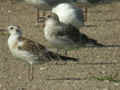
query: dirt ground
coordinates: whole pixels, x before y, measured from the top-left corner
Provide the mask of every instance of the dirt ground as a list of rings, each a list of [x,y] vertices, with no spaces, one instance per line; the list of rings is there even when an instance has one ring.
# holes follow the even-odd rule
[[[34,65],[34,79],[31,81],[28,80],[28,65],[27,63],[13,57],[10,52],[7,45],[7,40],[8,36],[6,34],[0,33],[0,90],[120,90],[120,35],[120,9],[119,11],[120,6],[120,2],[113,2],[111,3],[98,5],[94,7],[90,7],[88,10],[88,21],[85,23],[89,26],[81,29],[82,30],[80,31],[85,33],[92,38],[96,39],[100,42],[106,45],[108,45],[108,47],[100,48],[81,48],[78,50],[73,50],[68,52],[68,56],[76,57],[80,59],[78,63],[72,62],[67,62],[66,64],[62,64],[63,62],[57,62],[61,64],[57,64],[54,61],[50,62],[40,65]],[[43,35],[43,29],[39,26],[35,26],[36,20],[36,9],[31,6],[24,4],[10,4],[10,3],[6,1],[7,2],[0,2],[0,28],[7,28],[8,25],[12,24],[16,24],[21,26],[23,30],[25,38],[26,37],[27,37],[44,45],[47,47],[47,43]]]

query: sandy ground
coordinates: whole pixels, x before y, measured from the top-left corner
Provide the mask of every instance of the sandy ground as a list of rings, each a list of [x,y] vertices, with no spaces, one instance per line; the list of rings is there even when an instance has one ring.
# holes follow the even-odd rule
[[[31,81],[28,80],[28,65],[27,63],[13,57],[9,51],[7,44],[7,40],[8,36],[2,33],[0,33],[0,90],[57,90],[111,90],[120,90],[120,35],[120,9],[119,11],[120,6],[120,2],[115,2],[111,3],[102,5],[98,5],[94,7],[89,8],[88,12],[88,19],[87,23],[88,27],[85,27],[80,30],[85,33],[92,38],[96,39],[100,42],[106,45],[112,45],[115,47],[93,48],[80,48],[79,50],[75,50],[69,51],[68,56],[71,56],[80,58],[79,62],[78,63],[72,62],[68,62],[65,64],[61,64],[65,62],[60,62],[60,64],[57,64],[54,61],[40,65],[34,65],[34,79]],[[32,40],[36,41],[46,46],[47,46],[47,43],[43,35],[43,31],[41,27],[35,25],[36,19],[36,9],[31,6],[24,4],[16,4],[12,5],[8,2],[0,2],[0,28],[5,28],[10,24],[16,24],[21,26],[23,30],[24,34],[25,37],[32,38]]]

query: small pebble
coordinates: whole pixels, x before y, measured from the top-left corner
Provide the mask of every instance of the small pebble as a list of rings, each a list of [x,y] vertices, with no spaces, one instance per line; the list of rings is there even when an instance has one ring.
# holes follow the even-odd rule
[[[0,84],[0,88],[2,88],[2,84]]]
[[[3,88],[3,90],[7,90],[7,88]]]
[[[9,10],[8,9],[8,13],[11,13],[13,11]]]
[[[48,68],[46,67],[41,67],[40,70],[44,70]]]
[[[103,74],[105,74],[105,71],[102,71]]]
[[[22,77],[20,76],[18,76],[18,79],[22,79]]]
[[[105,80],[104,82],[109,83],[110,81],[109,80]]]
[[[115,86],[119,86],[119,83],[114,83]]]

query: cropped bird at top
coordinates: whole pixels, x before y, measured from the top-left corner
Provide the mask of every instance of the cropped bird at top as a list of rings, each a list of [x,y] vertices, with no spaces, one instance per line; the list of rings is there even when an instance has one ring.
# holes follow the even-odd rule
[[[58,15],[60,22],[67,24],[70,24],[76,27],[77,28],[81,28],[79,27],[85,26],[84,21],[85,23],[83,11],[81,8],[79,8],[72,4],[68,3],[62,3],[58,5],[52,9],[52,12]]]
[[[98,41],[88,37],[88,36],[80,32],[79,29],[78,29],[72,25],[70,24],[65,24],[60,22],[58,16],[54,13],[46,19],[45,24],[44,31],[44,35],[46,39],[50,44],[52,46],[58,49],[62,49],[61,48],[66,50],[69,49],[81,47],[85,47],[88,46],[92,47],[96,46],[101,47],[104,45],[99,43],[98,42]]]
[[[20,27],[16,25],[10,25],[7,30],[0,30],[1,31],[8,31],[10,35],[8,39],[8,46],[13,56],[14,56],[21,59],[22,60],[23,60],[27,61],[30,65],[31,67],[30,72],[32,72],[32,64],[37,64],[47,62],[52,60],[56,60],[57,62],[57,60],[70,61],[78,61],[78,59],[70,57],[64,56],[62,56],[58,54],[52,52],[47,49],[47,48],[40,44],[29,39],[22,37],[22,32]],[[31,75],[30,77],[32,77]]]
[[[39,10],[43,11],[43,16],[45,13],[44,11],[49,10],[50,10],[55,6],[61,3],[67,2],[72,3],[77,1],[75,0],[15,0],[18,2],[23,2],[23,1],[27,3],[28,4],[32,5],[37,8],[37,23],[39,23],[40,15],[39,14]]]
[[[103,0],[16,0],[16,2],[25,2],[34,6],[37,8],[37,23],[41,22],[40,21],[40,19],[44,20],[42,19],[44,18],[40,17],[39,10],[42,10],[43,11],[43,15],[45,15],[45,11],[44,13],[45,10],[50,10],[57,5],[61,4],[62,3],[72,3],[76,5],[81,7],[85,7],[85,18],[84,16],[86,22],[87,20],[87,13],[88,9],[87,11],[87,6],[92,5],[101,1]]]

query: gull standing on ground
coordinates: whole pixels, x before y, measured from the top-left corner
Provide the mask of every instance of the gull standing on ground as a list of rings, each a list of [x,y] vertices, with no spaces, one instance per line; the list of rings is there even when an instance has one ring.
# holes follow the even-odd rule
[[[47,39],[50,44],[58,49],[61,49],[62,48],[66,50],[66,49],[70,49],[74,47],[76,48],[80,47],[91,46],[89,47],[98,46],[104,46],[96,41],[98,40],[95,40],[91,38],[90,38],[86,35],[78,31],[80,30],[78,29],[72,25],[70,24],[65,24],[60,22],[58,17],[54,12],[52,15],[47,18],[45,22],[44,33],[45,38]],[[66,53],[67,55],[67,52]]]
[[[85,25],[84,22],[85,22],[84,17],[83,10],[79,8],[72,4],[68,3],[62,3],[58,5],[52,9],[52,12],[56,14],[57,14],[57,15],[59,18],[60,22],[67,24],[70,24],[76,27],[76,28],[80,28],[80,27]]]
[[[20,27],[16,25],[10,25],[7,30],[0,30],[1,31],[8,31],[10,35],[8,39],[8,46],[13,56],[14,56],[23,60],[27,61],[30,65],[31,66],[30,71],[28,75],[30,75],[29,78],[31,81],[33,77],[33,71],[32,73],[33,69],[32,64],[34,64],[43,63],[49,61],[54,60],[58,61],[56,60],[71,61],[78,61],[78,59],[70,57],[62,56],[58,54],[54,53],[50,51],[42,45],[29,39],[22,37],[22,32]]]

